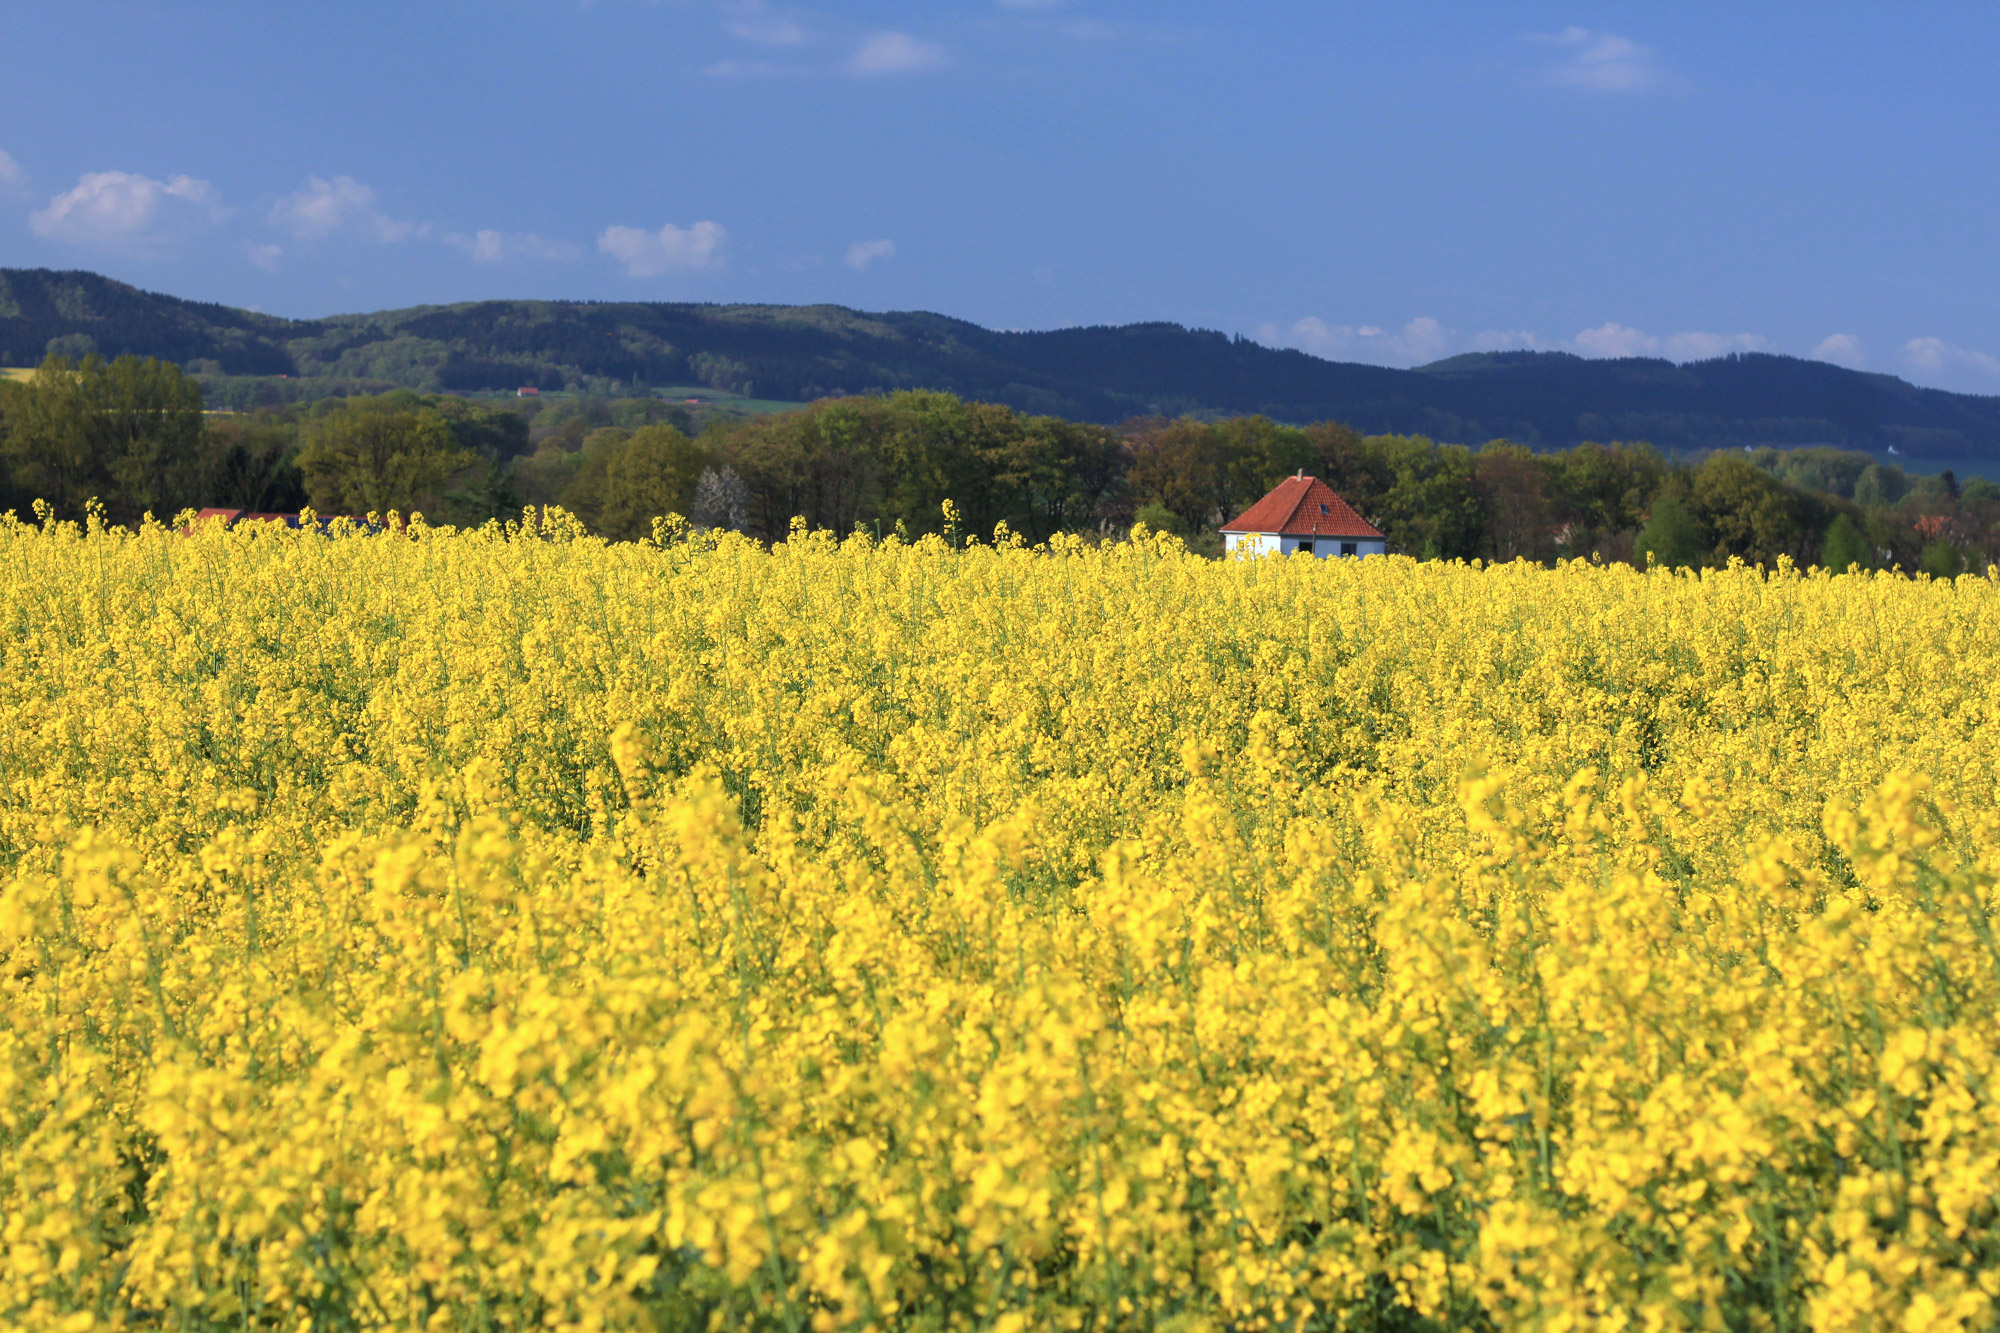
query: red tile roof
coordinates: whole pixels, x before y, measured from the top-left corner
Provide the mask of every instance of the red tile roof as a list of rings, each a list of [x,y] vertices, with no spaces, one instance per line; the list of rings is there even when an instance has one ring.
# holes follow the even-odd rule
[[[1273,533],[1285,536],[1319,536],[1383,540],[1384,534],[1366,521],[1325,484],[1314,477],[1300,475],[1281,481],[1280,485],[1221,530],[1226,533]]]

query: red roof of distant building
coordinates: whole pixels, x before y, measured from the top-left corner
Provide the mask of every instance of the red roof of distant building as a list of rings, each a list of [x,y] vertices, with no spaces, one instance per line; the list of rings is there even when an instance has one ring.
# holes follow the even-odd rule
[[[1282,481],[1280,485],[1221,530],[1226,533],[1271,533],[1287,536],[1319,536],[1382,540],[1385,535],[1362,517],[1319,479],[1302,474]]]

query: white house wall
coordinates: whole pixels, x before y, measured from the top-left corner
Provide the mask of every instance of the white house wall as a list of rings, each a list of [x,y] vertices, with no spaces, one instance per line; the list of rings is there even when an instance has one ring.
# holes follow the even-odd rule
[[[1275,534],[1255,533],[1225,534],[1225,550],[1230,553],[1249,556],[1278,553],[1280,540]]]
[[[1226,533],[1225,548],[1227,552],[1246,556],[1272,554],[1291,554],[1299,552],[1301,541],[1312,541],[1312,554],[1317,558],[1333,558],[1341,554],[1344,539],[1321,537],[1307,539],[1283,536],[1273,533]],[[1386,555],[1386,542],[1382,540],[1352,540],[1355,556]]]

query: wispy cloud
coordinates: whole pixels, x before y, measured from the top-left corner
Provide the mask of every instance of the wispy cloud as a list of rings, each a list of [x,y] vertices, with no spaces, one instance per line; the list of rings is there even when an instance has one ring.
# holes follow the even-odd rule
[[[1516,350],[1569,351],[1583,356],[1603,358],[1657,356],[1681,362],[1705,360],[1731,353],[1766,350],[1770,344],[1763,336],[1749,333],[1723,334],[1698,330],[1658,335],[1612,322],[1582,331],[1570,339],[1549,339],[1527,329],[1487,329],[1465,338],[1430,316],[1414,318],[1396,330],[1370,325],[1334,324],[1309,316],[1285,326],[1267,322],[1256,330],[1257,340],[1271,346],[1291,347],[1325,358],[1397,366],[1417,366],[1460,353]]]
[[[446,233],[441,238],[445,244],[463,253],[475,263],[499,264],[511,259],[526,258],[555,261],[573,260],[580,254],[578,247],[566,242],[550,240],[534,233],[506,233],[492,229],[481,229],[472,233]]]
[[[1752,333],[1723,334],[1705,331],[1688,331],[1659,336],[1613,322],[1581,331],[1569,343],[1569,348],[1584,356],[1606,358],[1656,356],[1679,362],[1709,360],[1732,353],[1762,351],[1769,347],[1768,338]]]
[[[304,240],[322,239],[339,231],[354,230],[382,243],[396,243],[428,230],[410,221],[391,218],[380,208],[374,189],[343,174],[329,180],[310,175],[304,188],[277,201],[270,218]]]
[[[279,260],[283,253],[282,246],[270,243],[248,245],[246,253],[249,262],[254,266],[268,272],[276,272]]]
[[[170,230],[196,220],[219,221],[228,215],[208,182],[180,174],[163,181],[137,174],[114,171],[83,174],[74,188],[51,198],[47,207],[30,215],[31,230],[46,239],[132,252],[150,252],[164,243]]]
[[[0,193],[22,195],[28,193],[29,185],[26,173],[8,152],[0,149]]]
[[[725,229],[713,221],[700,221],[685,229],[668,224],[655,231],[615,225],[606,228],[597,241],[598,250],[622,262],[630,276],[642,278],[653,277],[675,270],[700,270],[715,267],[722,261],[718,252],[728,236]]]
[[[897,251],[894,242],[887,238],[868,241],[858,241],[851,244],[846,251],[845,260],[846,264],[858,270],[865,270],[876,262],[893,258]]]
[[[1518,330],[1488,329],[1474,335],[1469,341],[1467,350],[1477,352],[1554,350],[1553,344],[1532,331]]]
[[[1530,40],[1559,47],[1565,52],[1559,61],[1542,72],[1550,83],[1608,93],[1640,92],[1664,88],[1672,81],[1652,50],[1620,35],[1573,26],[1554,34],[1532,34]]]
[[[746,0],[728,8],[731,16],[725,24],[726,30],[740,39],[759,44],[777,46],[801,46],[809,40],[811,33],[800,21],[777,12],[759,0]]]
[[[882,32],[867,38],[847,61],[847,69],[854,74],[877,75],[925,71],[943,66],[948,58],[945,48],[939,43],[904,32]]]
[[[1441,322],[1429,317],[1412,318],[1398,332],[1371,325],[1354,326],[1330,324],[1317,317],[1306,317],[1282,327],[1274,323],[1261,326],[1257,331],[1258,340],[1273,346],[1290,347],[1329,359],[1356,360],[1379,364],[1419,365],[1446,355],[1451,339]]]
[[[1865,350],[1861,341],[1856,335],[1845,333],[1835,333],[1822,340],[1808,354],[1809,358],[1828,362],[1853,369],[1861,368],[1866,363]]]
[[[1956,370],[1971,369],[1987,376],[2000,376],[2000,357],[1982,351],[1955,346],[1938,337],[1922,337],[1909,340],[1902,348],[1903,359],[1916,371],[1933,375],[1945,374]]]
[[[1643,356],[1659,351],[1659,339],[1640,330],[1612,322],[1608,322],[1600,326],[1582,331],[1572,341],[1576,350],[1587,356],[1602,358],[1618,358]]]

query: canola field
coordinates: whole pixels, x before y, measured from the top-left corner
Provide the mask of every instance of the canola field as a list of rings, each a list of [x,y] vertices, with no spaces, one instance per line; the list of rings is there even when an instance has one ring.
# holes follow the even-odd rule
[[[879,543],[800,532],[773,549],[661,527],[657,542],[606,546],[554,516],[476,533],[117,532],[7,521],[0,541],[0,1325],[26,1329],[1481,1329],[1978,1330],[2000,1320],[2000,958],[1993,917],[2000,860],[2000,582],[1795,572],[1200,559],[1150,537],[1101,547]]]

